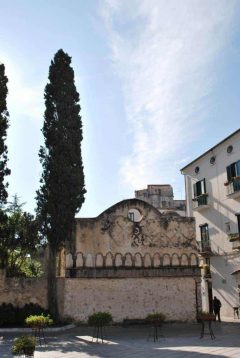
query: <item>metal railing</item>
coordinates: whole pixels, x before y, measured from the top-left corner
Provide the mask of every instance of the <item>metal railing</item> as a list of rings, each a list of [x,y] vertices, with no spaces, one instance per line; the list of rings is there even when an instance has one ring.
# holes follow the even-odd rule
[[[212,253],[210,241],[209,240],[206,240],[202,241],[197,241],[197,247],[199,252],[202,253]]]
[[[195,209],[202,206],[208,205],[208,194],[201,194],[201,195],[194,198],[193,201],[193,208]]]
[[[240,250],[240,238],[239,237],[233,241],[232,242],[232,249],[235,250]]]
[[[227,188],[227,195],[231,195],[232,194],[240,191],[240,177],[239,177],[232,179],[232,181],[228,183]]]

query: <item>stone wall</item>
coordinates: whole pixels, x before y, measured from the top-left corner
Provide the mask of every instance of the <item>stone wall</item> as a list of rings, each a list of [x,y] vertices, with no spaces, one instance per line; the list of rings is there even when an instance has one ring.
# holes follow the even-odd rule
[[[93,279],[74,279],[66,278],[64,291],[65,293],[63,315],[72,317],[76,320],[86,322],[89,315],[98,311],[108,311],[112,313],[115,322],[120,322],[125,319],[143,319],[150,313],[158,311],[162,312],[167,315],[167,320],[188,321],[194,321],[196,318],[196,282],[199,280],[192,277],[150,277],[144,278],[105,279],[103,278]]]
[[[22,278],[9,278],[5,277],[2,270],[0,270],[0,304],[5,303],[11,303],[14,305],[21,307],[29,303],[39,304],[42,308],[47,308],[47,282],[45,278],[34,278],[30,279]]]

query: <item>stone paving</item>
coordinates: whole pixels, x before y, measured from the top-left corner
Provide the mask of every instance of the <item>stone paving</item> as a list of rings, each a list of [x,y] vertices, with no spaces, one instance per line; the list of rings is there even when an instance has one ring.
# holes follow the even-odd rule
[[[199,324],[182,324],[178,323],[164,324],[161,335],[157,342],[153,342],[152,337],[149,337],[149,328],[146,326],[118,326],[108,327],[107,332],[107,337],[105,343],[98,343],[92,342],[93,329],[89,327],[79,327],[63,332],[55,333],[47,332],[47,346],[38,346],[34,358],[98,358],[153,358],[157,357],[170,358],[186,358],[229,357],[240,358],[240,320],[234,323],[213,323],[213,328],[216,339],[212,340],[208,335],[202,339],[199,338],[201,328]],[[20,334],[1,334],[0,341],[0,357],[5,358],[12,357],[10,350],[13,338]]]

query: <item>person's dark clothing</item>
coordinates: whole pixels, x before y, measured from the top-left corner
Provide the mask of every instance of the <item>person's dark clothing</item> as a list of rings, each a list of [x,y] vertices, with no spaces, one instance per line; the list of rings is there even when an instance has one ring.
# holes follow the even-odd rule
[[[221,301],[215,297],[214,296],[213,304],[213,308],[215,316],[218,318],[218,321],[221,321],[220,315]]]

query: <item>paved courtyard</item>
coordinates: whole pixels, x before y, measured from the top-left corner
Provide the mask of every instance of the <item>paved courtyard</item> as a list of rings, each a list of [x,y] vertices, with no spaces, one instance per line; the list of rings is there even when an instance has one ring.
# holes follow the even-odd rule
[[[240,358],[240,323],[223,323],[213,322],[213,329],[216,337],[213,341],[207,336],[200,340],[200,324],[165,324],[162,331],[162,335],[155,344],[150,336],[148,340],[149,330],[148,326],[130,326],[126,327],[118,326],[108,327],[106,341],[104,344],[92,342],[92,328],[86,327],[77,327],[73,329],[57,333],[47,332],[47,346],[38,346],[35,354],[35,358],[58,358],[62,357],[71,358],[103,358],[107,357],[120,358],[153,358],[158,357],[179,358],[231,357]],[[12,357],[10,350],[13,338],[20,334],[5,333],[0,333],[0,358]]]

